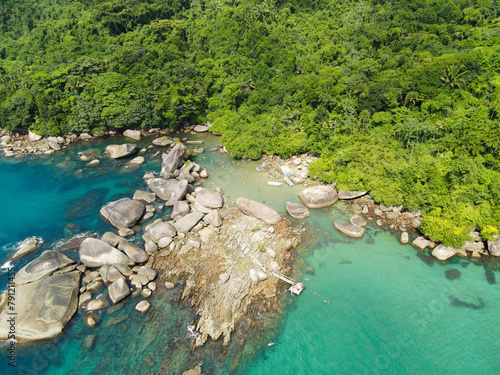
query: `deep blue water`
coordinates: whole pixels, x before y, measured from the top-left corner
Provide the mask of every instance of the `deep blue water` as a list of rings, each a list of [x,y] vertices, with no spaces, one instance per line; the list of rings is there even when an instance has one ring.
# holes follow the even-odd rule
[[[8,373],[46,374],[151,373],[178,374],[200,362],[205,374],[226,374],[231,367],[236,373],[249,374],[498,374],[500,364],[500,272],[464,259],[455,259],[448,264],[426,263],[412,246],[399,244],[395,233],[369,225],[363,240],[345,239],[332,228],[332,220],[346,220],[351,213],[347,206],[337,202],[332,208],[314,211],[306,221],[314,236],[309,236],[295,273],[308,287],[299,297],[286,297],[286,307],[282,315],[269,323],[273,329],[248,339],[238,366],[231,364],[239,345],[233,343],[226,356],[220,356],[217,344],[213,349],[210,343],[201,351],[189,353],[189,345],[193,336],[189,329],[194,313],[190,308],[180,308],[174,301],[178,290],[160,291],[153,296],[151,313],[142,316],[132,311],[136,303],[130,302],[112,315],[103,312],[98,326],[91,331],[82,324],[82,312],[75,316],[61,337],[46,343],[36,343],[18,347],[17,360],[20,367],[13,371],[6,366],[7,360],[0,356],[0,369]],[[78,159],[78,151],[92,147],[104,149],[106,141],[83,144],[49,157],[0,159],[0,194],[3,203],[0,212],[0,264],[4,264],[23,239],[32,236],[43,238],[43,245],[33,254],[11,264],[18,270],[44,250],[57,247],[57,240],[88,231],[102,233],[112,228],[98,216],[103,203],[126,196],[131,197],[136,189],[145,187],[141,176],[146,172],[159,170],[160,160],[153,149],[144,154],[148,162],[136,171],[123,170],[124,161],[102,160],[100,168],[88,169]],[[266,176],[255,172],[256,162],[233,161],[230,156],[207,152],[196,159],[212,173],[207,186],[217,185],[223,188],[226,203],[240,196],[265,201],[284,215],[284,204],[287,200],[298,202],[297,194],[302,187],[272,187],[265,184]],[[90,353],[80,346],[88,334],[97,334],[96,346]],[[450,296],[470,305],[485,305],[478,309],[452,305]],[[448,281],[445,270],[459,270],[460,278]],[[110,326],[111,318],[127,316],[123,322]],[[486,269],[496,277],[498,283],[487,282]],[[0,286],[7,284],[4,269],[0,273]],[[217,142],[217,138],[205,137],[210,145]],[[66,252],[70,256],[76,257],[75,252]],[[145,139],[140,145],[150,144]]]

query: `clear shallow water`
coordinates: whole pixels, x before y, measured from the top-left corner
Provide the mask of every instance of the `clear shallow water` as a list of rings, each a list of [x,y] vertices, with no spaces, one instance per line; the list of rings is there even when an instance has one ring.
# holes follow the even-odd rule
[[[339,202],[332,209],[314,211],[307,221],[314,235],[309,237],[303,265],[299,261],[297,273],[308,288],[298,297],[287,296],[288,306],[281,317],[272,324],[273,332],[249,340],[236,370],[240,374],[289,374],[382,373],[405,374],[439,373],[448,374],[496,374],[500,366],[500,325],[500,284],[488,284],[483,266],[459,259],[445,265],[435,262],[430,266],[418,257],[418,252],[409,245],[400,245],[394,235],[371,226],[362,240],[345,239],[332,228],[332,220],[349,218],[350,210]],[[205,373],[226,374],[229,370],[237,345],[230,346],[228,357],[220,357],[218,348],[188,353],[192,336],[187,328],[193,318],[193,310],[177,306],[175,289],[171,291],[159,290],[151,300],[153,308],[144,316],[134,313],[132,300],[112,315],[103,312],[98,327],[91,331],[83,325],[81,313],[75,316],[63,336],[49,343],[38,343],[18,348],[18,362],[25,367],[14,373],[6,367],[7,360],[0,357],[0,369],[6,368],[8,373],[80,374],[113,373],[145,373],[156,372],[177,374],[201,362]],[[103,203],[125,196],[131,197],[135,190],[144,187],[142,176],[147,171],[158,171],[160,163],[153,151],[146,153],[147,163],[136,171],[123,171],[124,161],[103,161],[100,168],[75,174],[75,170],[84,166],[77,159],[77,151],[91,147],[85,143],[55,156],[32,160],[0,159],[0,195],[3,199],[0,224],[0,260],[2,264],[9,258],[17,242],[33,234],[45,239],[41,249],[31,256],[13,264],[19,269],[43,250],[52,247],[54,241],[78,231],[106,231],[112,228],[99,218],[98,212]],[[207,152],[195,158],[212,174],[207,186],[219,185],[227,203],[241,196],[265,202],[285,215],[285,201],[299,202],[297,195],[302,187],[266,186],[267,174],[255,172],[256,162],[233,161],[230,156]],[[82,350],[82,341],[90,334],[98,334],[93,351]],[[451,305],[450,295],[468,304],[485,307],[478,309]],[[446,280],[445,271],[450,269],[460,270],[461,276],[455,280]],[[204,136],[208,146],[219,141],[216,137]],[[91,146],[104,149],[105,141]],[[0,271],[1,284],[5,285],[5,274]],[[66,167],[57,164],[64,161],[74,164]],[[120,316],[127,316],[126,320],[116,323]],[[68,222],[75,224],[77,229],[67,227]],[[500,280],[499,271],[494,271],[496,278]]]

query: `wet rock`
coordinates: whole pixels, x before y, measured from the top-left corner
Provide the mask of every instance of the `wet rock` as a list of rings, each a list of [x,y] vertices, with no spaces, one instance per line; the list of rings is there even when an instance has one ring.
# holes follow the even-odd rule
[[[161,137],[153,140],[152,144],[156,146],[162,147],[166,147],[172,144],[173,142],[172,140],[167,138],[168,137]]]
[[[341,222],[334,222],[333,225],[335,228],[343,234],[350,237],[356,238],[360,238],[363,236],[364,232],[364,228],[363,228],[359,226],[347,223]]]
[[[107,282],[111,282],[112,283],[118,280],[118,279],[122,279],[124,278],[122,274],[119,272],[117,268],[113,266],[109,266],[107,276]]]
[[[107,219],[112,225],[118,228],[132,227],[140,220],[144,213],[144,205],[136,200],[132,200],[128,198],[122,198],[122,199],[109,203],[100,210],[101,215]]]
[[[135,263],[143,263],[147,261],[149,257],[147,253],[136,245],[131,243],[127,243],[127,244],[123,246],[123,250],[131,260]]]
[[[137,145],[133,144],[123,144],[121,145],[108,145],[105,149],[105,153],[109,158],[114,159],[126,157],[131,155],[137,152]]]
[[[245,214],[263,221],[269,224],[276,224],[281,220],[281,216],[274,210],[258,202],[244,198],[240,197],[235,201],[241,211]]]
[[[152,292],[150,289],[146,288],[145,288],[141,290],[141,296],[145,298],[147,298],[151,296]]]
[[[451,258],[456,254],[457,250],[457,249],[450,247],[449,247],[442,245],[437,245],[432,251],[432,255],[437,259],[441,261],[443,261],[447,260]]]
[[[50,339],[60,334],[77,309],[78,301],[78,293],[80,278],[80,272],[74,271],[68,273],[51,276],[23,285],[16,285],[16,295],[23,297],[15,299],[16,317],[16,341],[21,342]],[[7,340],[9,336],[10,325],[8,319],[10,318],[7,291],[0,296],[0,340]]]
[[[149,289],[153,292],[157,290],[157,284],[154,282],[149,282],[147,285],[148,289]]]
[[[188,185],[188,180],[181,180],[158,178],[148,179],[148,186],[156,195],[162,199],[167,201],[171,200],[173,205],[175,201],[181,201],[185,196],[187,191]]]
[[[51,275],[55,272],[66,267],[67,266],[76,262],[65,255],[52,250],[45,250],[40,256],[29,263],[20,270],[19,270],[15,276],[15,281],[16,285],[27,284]]]
[[[453,280],[458,279],[461,275],[460,271],[455,269],[450,269],[445,271],[445,275],[448,280]]]
[[[165,176],[169,174],[174,172],[177,168],[181,167],[187,159],[187,150],[186,146],[182,145],[183,144],[177,143],[167,154],[163,154],[162,159],[161,175]]]
[[[123,133],[124,136],[130,138],[134,140],[140,140],[141,138],[141,132],[139,131],[133,130],[127,129],[129,130],[125,130]]]
[[[366,226],[367,224],[366,220],[361,216],[357,215],[351,217],[350,222],[351,224],[362,227]]]
[[[107,307],[107,303],[103,300],[101,299],[95,299],[91,301],[86,305],[85,311],[90,312],[92,311],[96,311],[104,308]]]
[[[141,156],[138,156],[126,163],[125,168],[137,168],[142,165],[145,161],[145,158]]]
[[[337,191],[333,187],[329,186],[321,185],[309,187],[299,193],[299,197],[302,202],[309,208],[321,208],[329,206],[335,203],[338,199]]]
[[[168,222],[161,222],[148,229],[143,236],[144,241],[152,241],[157,245],[161,238],[168,237],[173,238],[177,233],[176,229]]]
[[[14,260],[22,257],[34,251],[38,247],[39,241],[36,237],[31,237],[22,242],[26,242],[14,253],[10,259],[10,260]]]
[[[143,313],[147,312],[150,307],[150,303],[147,301],[143,300],[137,304],[135,308],[138,312]]]
[[[81,294],[79,298],[78,307],[80,308],[82,307],[92,299],[92,296],[90,292],[87,291],[82,294]]]
[[[122,237],[127,237],[132,236],[136,233],[135,232],[133,229],[127,228],[119,228],[118,233],[118,235]]]
[[[308,208],[300,204],[293,203],[289,202],[286,202],[286,206],[285,207],[289,215],[295,219],[303,219],[310,216],[310,214]]]
[[[97,159],[95,159],[86,164],[86,167],[94,167],[100,165],[100,161]]]
[[[128,286],[126,281],[122,278],[119,278],[111,284],[109,285],[108,289],[110,298],[114,305],[120,301],[130,294],[130,290]]]
[[[174,225],[177,230],[177,232],[183,233],[187,233],[188,232],[203,218],[204,214],[200,212],[192,212],[183,217],[174,224]]]
[[[86,273],[82,280],[83,285],[84,284],[88,284],[94,280],[98,277],[99,277],[99,272],[97,271],[92,271],[87,273]]]
[[[84,324],[89,328],[94,328],[97,323],[96,319],[94,315],[95,314],[89,314],[85,316],[84,315],[83,320]]]
[[[79,250],[79,257],[82,262],[89,267],[100,267],[106,265],[120,264],[133,265],[134,263],[124,254],[104,241],[92,238],[87,238],[82,243]]]

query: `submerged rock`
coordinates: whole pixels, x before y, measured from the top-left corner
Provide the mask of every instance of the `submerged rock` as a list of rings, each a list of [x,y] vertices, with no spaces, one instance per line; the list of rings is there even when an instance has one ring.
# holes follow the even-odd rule
[[[357,226],[363,227],[367,225],[367,223],[365,219],[361,216],[360,215],[356,215],[350,218],[350,223]]]
[[[454,280],[460,278],[461,274],[459,270],[454,269],[450,269],[445,271],[445,275],[448,280]]]
[[[77,309],[80,272],[75,271],[52,276],[23,285],[16,285],[16,293],[17,297],[15,302],[16,314],[16,340],[21,342],[50,339],[60,334]],[[8,340],[10,325],[8,319],[12,317],[8,314],[8,298],[6,291],[0,297],[0,340]]]
[[[332,187],[323,185],[319,185],[308,188],[304,190],[299,193],[299,197],[306,207],[311,208],[321,208],[329,206],[335,203],[338,199],[337,191]]]
[[[65,219],[68,220],[80,219],[95,215],[103,205],[105,202],[105,198],[109,191],[109,189],[103,188],[89,190],[83,195],[78,198],[74,199],[68,201],[67,206],[65,213]]]
[[[342,222],[334,222],[333,225],[335,228],[343,234],[350,237],[356,238],[360,238],[363,236],[364,232],[364,228],[360,227],[360,226]]]
[[[26,265],[16,274],[15,279],[16,285],[27,284],[51,275],[56,271],[62,269],[71,264],[75,263],[75,261],[65,255],[52,250],[46,250],[37,258]]]
[[[310,214],[308,208],[300,204],[288,202],[286,202],[286,206],[285,207],[290,216],[294,218],[295,219],[303,219],[310,216]]]
[[[274,210],[258,202],[244,198],[240,197],[235,201],[241,211],[245,214],[263,221],[269,224],[276,224],[281,220],[281,216]]]
[[[111,224],[117,228],[121,228],[132,227],[140,220],[143,215],[145,210],[144,206],[141,202],[127,198],[122,198],[122,199],[109,203],[101,208],[100,212],[102,216],[106,218]]]

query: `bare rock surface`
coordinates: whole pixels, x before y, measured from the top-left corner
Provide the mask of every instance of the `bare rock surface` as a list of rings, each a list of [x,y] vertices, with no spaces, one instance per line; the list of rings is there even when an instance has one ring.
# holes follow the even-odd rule
[[[167,175],[174,172],[178,168],[182,166],[187,159],[187,147],[180,143],[177,143],[167,154],[163,154],[162,159],[161,175]]]
[[[51,250],[45,250],[40,256],[29,263],[20,270],[19,270],[15,276],[15,283],[18,285],[30,283],[51,275],[58,270],[62,269],[71,264],[75,263],[74,260],[61,253]]]
[[[24,242],[22,246],[14,253],[10,259],[13,260],[20,258],[34,251],[38,247],[39,241],[36,237],[30,237],[23,241]]]
[[[145,210],[144,206],[141,202],[127,198],[123,198],[107,204],[100,210],[101,215],[107,219],[111,224],[117,228],[122,228],[131,227],[137,223],[143,215]]]
[[[366,195],[367,192],[349,191],[340,191],[338,194],[338,199],[343,200],[349,200],[358,198],[363,196]]]
[[[89,267],[100,267],[106,265],[122,264],[127,265],[132,265],[135,263],[123,253],[105,242],[98,239],[88,238],[81,243],[79,250],[79,257],[82,262]]]
[[[333,187],[324,185],[319,185],[317,186],[309,187],[299,193],[299,197],[306,207],[311,208],[321,208],[329,206],[333,204],[338,200],[338,196],[337,192]]]
[[[276,224],[281,220],[281,216],[273,209],[261,203],[245,198],[240,197],[235,201],[240,210],[245,214],[263,221],[268,224]]]
[[[431,254],[436,258],[441,261],[445,261],[451,258],[457,253],[457,249],[452,247],[448,247],[441,244],[440,244],[433,249]]]
[[[158,178],[148,180],[148,185],[151,190],[159,197],[164,200],[181,201],[185,196],[187,191],[188,185],[188,180],[182,180]]]
[[[193,346],[202,346],[209,338],[216,340],[222,337],[224,345],[228,344],[235,326],[245,315],[253,302],[267,289],[285,288],[276,277],[269,277],[272,268],[271,262],[283,263],[291,254],[287,251],[299,243],[298,237],[292,236],[292,226],[289,221],[283,220],[274,226],[276,232],[256,238],[252,229],[263,223],[237,210],[223,209],[225,220],[219,230],[219,234],[213,237],[207,242],[202,242],[200,247],[192,246],[185,246],[178,248],[164,257],[155,257],[153,267],[159,271],[160,278],[159,282],[175,282],[180,279],[185,280],[182,298],[184,302],[190,301],[191,305],[197,308],[198,321],[194,329],[200,333]],[[259,250],[261,246],[273,249],[276,255],[274,259]],[[260,271],[260,278],[255,270],[259,267],[253,259],[257,259],[269,272]],[[253,268],[258,280],[263,280],[257,283],[252,282],[249,273]]]

